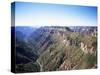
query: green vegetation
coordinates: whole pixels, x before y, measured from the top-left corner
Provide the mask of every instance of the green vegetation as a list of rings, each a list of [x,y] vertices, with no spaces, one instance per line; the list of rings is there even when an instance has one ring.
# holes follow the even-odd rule
[[[38,63],[34,63],[33,62],[25,64],[20,64],[16,65],[16,72],[22,73],[25,72],[39,72],[40,71],[40,67]]]
[[[23,50],[24,54],[23,55],[20,51],[18,54],[18,55],[20,59],[23,58],[31,61],[27,63],[16,64],[16,72],[35,72],[46,71],[67,70],[84,69],[96,68],[97,66],[97,36],[91,34],[95,33],[93,32],[89,34],[88,35],[86,31],[86,33],[74,32],[69,29],[70,28],[58,27],[50,28],[50,31],[48,26],[46,30],[45,26],[44,29],[36,32],[37,34],[38,32],[37,36],[33,36],[33,33],[31,36],[28,40],[28,43],[25,44],[21,50]],[[83,51],[81,47],[81,43],[83,43],[84,47],[83,47],[85,51]],[[31,54],[29,57],[27,54],[27,53]],[[87,32],[89,33],[89,31]],[[40,32],[42,33],[39,33]],[[85,52],[86,51],[88,52]]]

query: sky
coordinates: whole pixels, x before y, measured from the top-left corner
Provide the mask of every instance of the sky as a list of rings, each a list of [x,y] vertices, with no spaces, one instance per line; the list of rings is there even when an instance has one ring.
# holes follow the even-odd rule
[[[15,25],[22,26],[33,26],[37,27],[44,26],[78,26],[76,25],[81,26],[97,26],[97,7],[85,6],[73,5],[69,5],[55,4],[51,4],[39,3],[23,2],[16,2],[15,4],[15,8],[13,8],[13,10],[15,9]]]

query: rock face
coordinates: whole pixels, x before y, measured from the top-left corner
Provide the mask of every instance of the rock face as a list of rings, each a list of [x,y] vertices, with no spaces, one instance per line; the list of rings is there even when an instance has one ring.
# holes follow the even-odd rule
[[[95,49],[93,47],[89,47],[82,42],[81,43],[81,48],[83,52],[92,54],[93,53],[95,52],[93,50]]]
[[[71,70],[71,62],[70,61],[66,61],[66,63],[64,60],[63,65],[62,63],[59,69],[60,70]]]
[[[21,36],[25,36],[21,34],[20,36],[16,37],[16,57],[19,62],[15,63],[17,64],[16,68],[17,72],[30,72],[30,71],[34,72],[39,71],[47,71],[64,70],[78,69],[82,69],[91,68],[95,66],[93,65],[97,65],[96,55],[97,51],[97,34],[96,27],[76,27],[73,29],[72,29],[69,27],[50,26],[49,26],[44,26],[46,27],[41,27],[37,29],[29,35],[25,41],[23,39],[23,41],[18,38]],[[21,71],[20,70],[21,68]]]

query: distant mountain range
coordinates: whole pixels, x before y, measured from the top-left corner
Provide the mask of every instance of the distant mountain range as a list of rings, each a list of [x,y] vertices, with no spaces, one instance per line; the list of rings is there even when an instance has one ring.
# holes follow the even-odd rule
[[[16,37],[17,35],[20,36],[20,32],[24,37],[22,38],[26,38],[27,37],[37,29],[38,28],[35,28],[27,26],[16,26],[15,31],[16,29]]]
[[[97,27],[95,26],[90,27],[88,26],[73,26],[69,27],[72,31],[82,33],[86,34],[84,33],[89,34],[93,32],[97,32]]]

